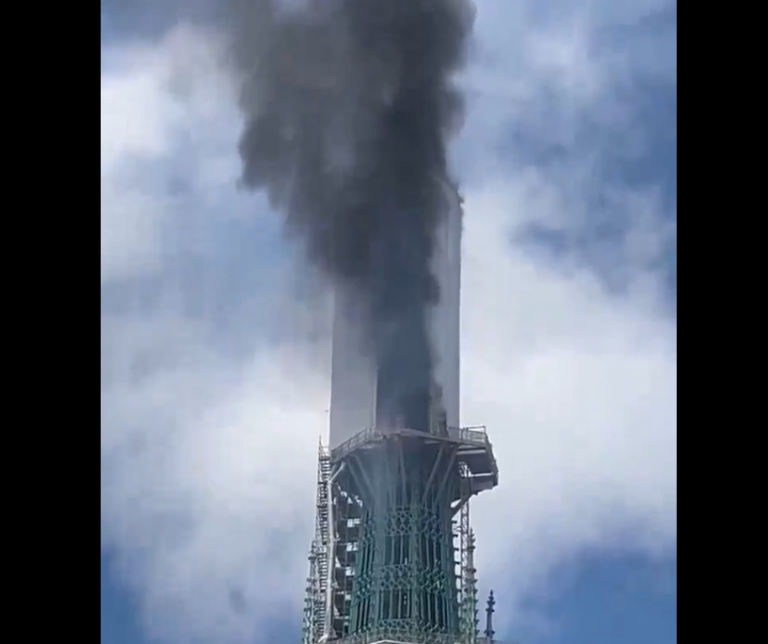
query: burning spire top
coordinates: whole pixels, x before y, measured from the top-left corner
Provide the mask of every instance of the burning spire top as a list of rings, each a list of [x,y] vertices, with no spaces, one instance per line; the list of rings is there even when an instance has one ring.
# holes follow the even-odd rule
[[[463,63],[474,16],[474,5],[466,0],[324,0],[287,8],[273,0],[230,0],[235,10],[233,56],[243,80],[240,105],[246,120],[240,143],[243,185],[252,189],[265,189],[274,208],[284,216],[286,232],[302,245],[309,260],[335,283],[352,289],[366,309],[365,335],[379,368],[379,418],[386,423],[403,416],[410,427],[425,429],[435,360],[428,330],[428,311],[440,295],[431,267],[437,231],[445,212],[440,181],[448,175],[446,145],[460,123],[464,106],[452,79]]]

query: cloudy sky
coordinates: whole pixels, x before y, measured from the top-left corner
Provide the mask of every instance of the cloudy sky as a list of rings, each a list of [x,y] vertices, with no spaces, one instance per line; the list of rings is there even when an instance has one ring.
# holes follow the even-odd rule
[[[466,199],[462,326],[462,421],[488,426],[501,469],[501,485],[473,502],[481,591],[496,590],[498,636],[526,644],[671,644],[676,642],[677,457],[676,270],[676,3],[671,0],[478,0],[471,63],[460,78],[470,102],[466,122],[450,153]],[[313,520],[317,440],[327,432],[329,329],[327,297],[280,235],[280,219],[261,196],[238,191],[237,139],[241,125],[221,34],[207,17],[207,0],[101,0],[101,444],[102,644],[289,644],[297,642]]]

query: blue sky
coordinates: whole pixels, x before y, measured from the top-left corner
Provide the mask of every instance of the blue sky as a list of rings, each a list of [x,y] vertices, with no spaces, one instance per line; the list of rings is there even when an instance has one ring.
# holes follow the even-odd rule
[[[526,644],[668,644],[676,642],[677,457],[676,432],[676,4],[668,0],[479,0],[471,63],[461,80],[470,101],[464,130],[450,151],[466,199],[462,331],[462,417],[465,424],[487,423],[503,473],[499,488],[472,503],[481,590],[497,593],[497,635]],[[297,632],[313,513],[314,465],[318,435],[326,431],[328,306],[325,289],[302,268],[263,197],[237,191],[239,122],[222,42],[205,1],[102,2],[101,162],[102,416],[102,643],[255,644],[278,642],[280,632]],[[244,599],[237,611],[229,600],[234,593]]]

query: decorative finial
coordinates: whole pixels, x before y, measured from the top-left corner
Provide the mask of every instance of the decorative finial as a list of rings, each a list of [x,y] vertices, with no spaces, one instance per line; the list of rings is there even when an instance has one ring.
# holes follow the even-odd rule
[[[493,629],[493,614],[495,611],[494,607],[496,602],[495,601],[493,590],[491,590],[488,599],[486,613],[486,622],[485,637],[487,638],[488,644],[493,644],[495,632]]]

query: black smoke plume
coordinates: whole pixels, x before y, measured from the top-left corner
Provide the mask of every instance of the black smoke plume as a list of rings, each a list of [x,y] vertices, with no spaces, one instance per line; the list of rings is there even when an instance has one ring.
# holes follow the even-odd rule
[[[234,60],[243,80],[240,104],[246,120],[240,143],[245,187],[266,190],[274,207],[285,215],[286,230],[304,245],[308,258],[336,283],[353,289],[368,311],[366,334],[379,365],[378,414],[380,421],[402,420],[411,428],[427,429],[434,360],[428,329],[428,313],[440,295],[431,264],[438,227],[446,212],[442,182],[447,176],[446,145],[461,120],[462,98],[452,81],[462,63],[474,13],[469,0],[307,0],[290,3],[267,0],[230,0],[234,8],[232,25]]]

